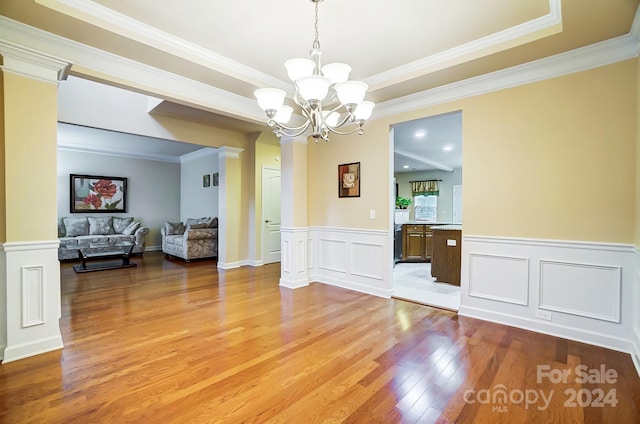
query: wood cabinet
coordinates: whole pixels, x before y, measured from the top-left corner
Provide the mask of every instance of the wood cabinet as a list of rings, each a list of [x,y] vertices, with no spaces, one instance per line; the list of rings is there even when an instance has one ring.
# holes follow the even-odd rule
[[[461,230],[435,229],[433,232],[433,248],[431,266],[431,275],[439,282],[444,282],[459,286],[461,277]]]
[[[430,225],[420,224],[404,224],[402,230],[402,261],[411,262],[423,262],[431,260],[432,248],[432,233]]]

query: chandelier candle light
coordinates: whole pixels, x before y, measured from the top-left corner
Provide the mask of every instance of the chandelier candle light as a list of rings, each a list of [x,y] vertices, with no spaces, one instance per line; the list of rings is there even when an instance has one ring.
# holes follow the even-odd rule
[[[318,142],[320,138],[328,142],[330,133],[342,135],[352,134],[357,131],[361,136],[364,132],[364,123],[372,114],[374,103],[364,100],[368,85],[364,82],[348,80],[351,67],[343,63],[333,63],[322,66],[321,61],[322,52],[318,38],[318,3],[324,0],[309,0],[315,4],[315,37],[310,55],[311,59],[303,58],[296,58],[285,61],[285,66],[289,78],[294,82],[295,90],[293,100],[300,108],[306,119],[305,123],[296,127],[286,127],[294,109],[284,103],[286,92],[275,88],[264,88],[254,91],[258,104],[265,112],[268,118],[267,124],[271,127],[275,127],[275,132],[278,137],[285,136],[296,137],[310,129],[310,134]],[[352,123],[353,127],[342,132],[337,130]]]

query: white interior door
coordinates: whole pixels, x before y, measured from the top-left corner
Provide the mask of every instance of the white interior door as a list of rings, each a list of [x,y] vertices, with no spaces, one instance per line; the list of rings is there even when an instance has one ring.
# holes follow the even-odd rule
[[[280,262],[281,258],[281,237],[280,233],[281,217],[281,211],[280,207],[281,197],[281,173],[280,169],[268,168],[263,168],[262,173],[262,222],[263,226],[262,237],[262,256],[264,264]]]

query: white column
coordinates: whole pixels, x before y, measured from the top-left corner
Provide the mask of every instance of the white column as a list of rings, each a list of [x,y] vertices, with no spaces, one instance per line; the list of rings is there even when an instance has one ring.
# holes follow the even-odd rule
[[[44,207],[31,206],[22,199],[37,199],[43,191],[55,193],[56,185],[56,138],[57,98],[56,92],[58,81],[64,79],[71,64],[64,60],[0,41],[0,53],[2,60],[4,110],[9,111],[0,130],[4,131],[1,147],[4,151],[5,159],[0,168],[5,174],[2,218],[4,222],[3,242],[0,251],[0,351],[4,363],[61,348],[63,344],[59,323],[61,317],[60,266],[57,255],[59,243],[56,228],[55,196],[47,198]],[[14,164],[29,163],[42,175],[26,177],[20,189],[15,188],[21,171]],[[30,151],[40,148],[48,153],[35,158],[28,156]]]
[[[307,138],[282,138],[281,143],[282,164],[281,171],[282,182],[281,191],[281,211],[282,215],[281,236],[281,272],[280,285],[289,288],[299,288],[309,284],[307,251],[308,241],[307,212]]]

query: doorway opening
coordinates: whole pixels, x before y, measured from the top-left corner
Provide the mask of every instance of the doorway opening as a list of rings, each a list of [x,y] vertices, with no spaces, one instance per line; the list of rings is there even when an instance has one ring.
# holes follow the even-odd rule
[[[393,297],[442,308],[457,311],[460,303],[461,241],[462,217],[462,110],[397,124],[392,127],[393,151],[393,172],[395,191],[394,203],[400,207],[409,204],[405,209],[395,209],[394,223]]]

